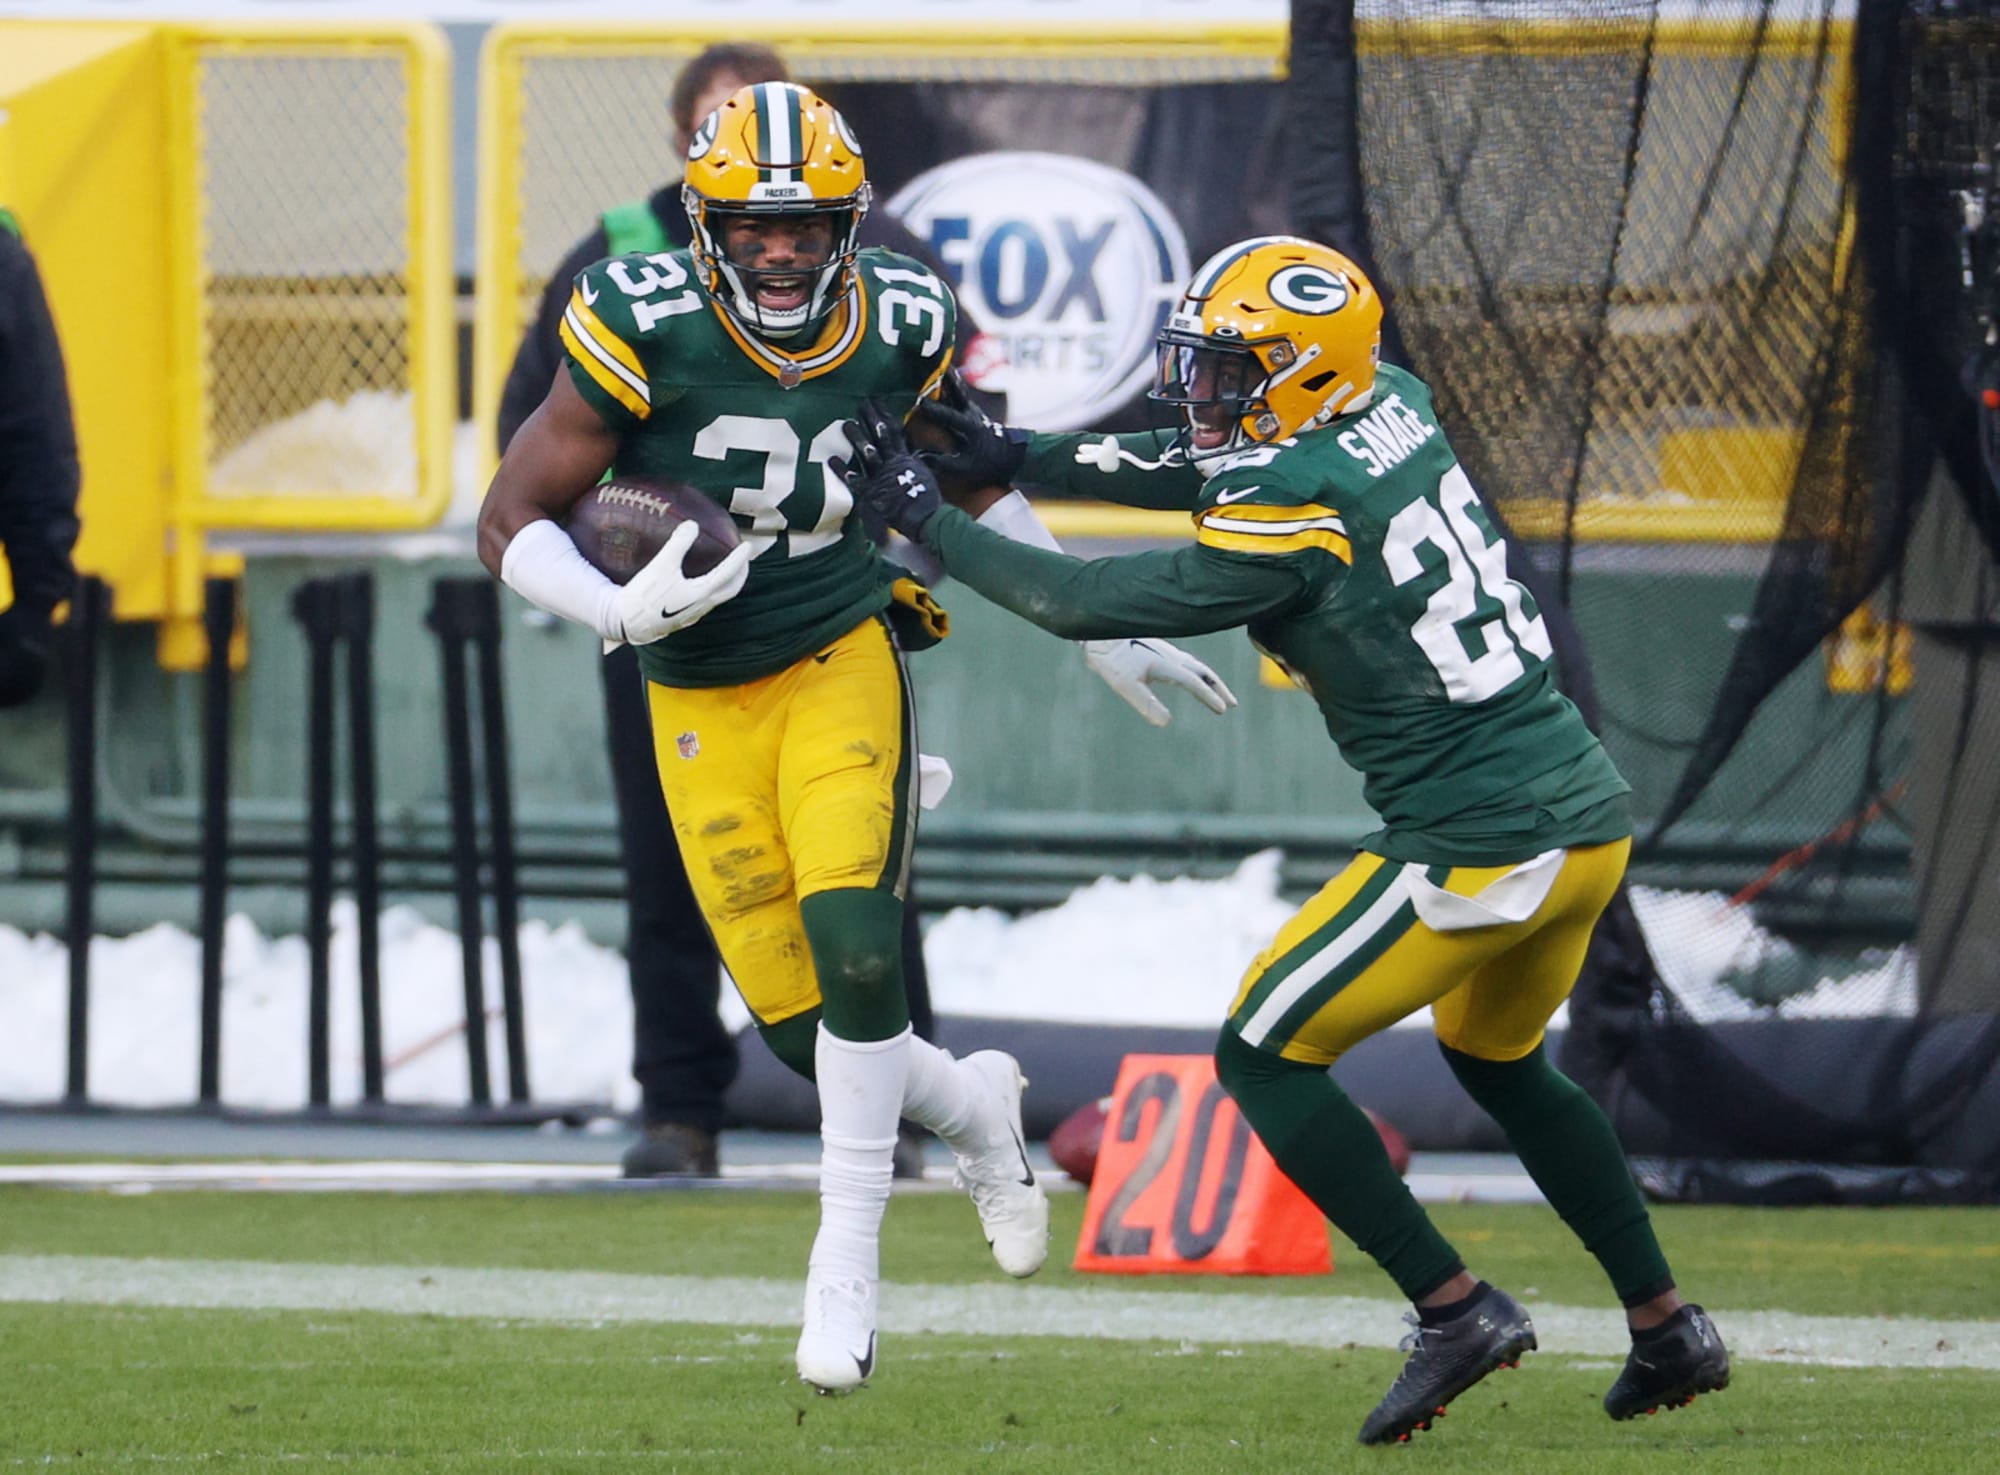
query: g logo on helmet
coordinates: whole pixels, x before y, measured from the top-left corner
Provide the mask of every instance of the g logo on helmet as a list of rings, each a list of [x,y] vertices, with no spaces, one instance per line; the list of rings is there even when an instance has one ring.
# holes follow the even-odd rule
[[[711,112],[700,124],[690,140],[687,156],[690,161],[697,161],[705,157],[713,147],[717,136],[719,118],[717,113]]]
[[[1293,264],[1283,268],[1272,276],[1268,288],[1271,298],[1280,306],[1305,315],[1328,315],[1345,306],[1352,294],[1344,275],[1310,264]]]

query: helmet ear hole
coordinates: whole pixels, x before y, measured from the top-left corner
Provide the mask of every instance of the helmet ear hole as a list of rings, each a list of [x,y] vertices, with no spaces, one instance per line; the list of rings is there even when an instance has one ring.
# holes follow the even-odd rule
[[[1301,387],[1310,393],[1317,393],[1327,387],[1338,376],[1336,371],[1330,370],[1310,377],[1303,381]]]

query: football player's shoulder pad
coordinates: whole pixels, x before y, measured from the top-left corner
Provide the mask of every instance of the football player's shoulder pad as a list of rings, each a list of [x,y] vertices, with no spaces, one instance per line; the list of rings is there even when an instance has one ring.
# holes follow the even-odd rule
[[[1322,478],[1314,473],[1311,455],[1304,454],[1297,438],[1240,452],[1230,458],[1205,482],[1200,501],[1202,509],[1246,504],[1278,507],[1297,506],[1322,500]]]
[[[881,247],[861,250],[856,260],[869,298],[869,311],[881,325],[880,335],[904,351],[928,359],[956,342],[957,306],[950,284],[920,260]]]
[[[862,249],[856,256],[857,265],[869,276],[871,286],[879,282],[913,285],[904,274],[915,273],[935,284],[934,291],[947,298],[952,294],[949,285],[930,267],[921,261],[885,247],[876,246]],[[892,274],[884,279],[883,272]]]
[[[1246,452],[1206,482],[1195,518],[1197,543],[1206,549],[1227,553],[1265,556],[1312,552],[1329,553],[1347,563],[1352,558],[1345,525],[1323,477],[1313,473],[1314,459],[1295,441]]]
[[[608,258],[583,269],[576,277],[569,308],[588,326],[600,326],[617,339],[634,346],[661,342],[671,338],[677,325],[701,312],[708,300],[696,282],[687,250],[659,253],[634,253]]]

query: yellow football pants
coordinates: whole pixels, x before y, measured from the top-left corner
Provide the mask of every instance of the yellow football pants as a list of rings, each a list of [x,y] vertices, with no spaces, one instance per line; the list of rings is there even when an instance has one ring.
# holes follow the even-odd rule
[[[1523,1059],[1540,1043],[1548,1020],[1576,983],[1595,922],[1614,894],[1630,851],[1629,838],[1550,854],[1539,866],[1429,868],[1362,853],[1283,926],[1271,946],[1251,964],[1232,1006],[1230,1022],[1245,1042],[1300,1062],[1330,1064],[1362,1040],[1429,1004],[1438,1040],[1455,1051],[1496,1062]],[[1460,899],[1492,904],[1487,912]]]
[[[811,657],[769,677],[731,688],[688,689],[649,685],[650,710],[663,792],[692,888],[740,994],[759,1020],[769,1026],[819,1005],[821,994],[800,912],[800,898],[845,887],[905,892],[916,810],[914,709],[900,660],[880,621],[870,619]]]

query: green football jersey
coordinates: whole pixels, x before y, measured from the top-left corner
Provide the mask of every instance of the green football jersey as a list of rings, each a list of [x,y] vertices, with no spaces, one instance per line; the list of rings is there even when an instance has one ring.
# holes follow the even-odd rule
[[[1198,633],[1239,625],[1314,698],[1344,759],[1364,777],[1364,795],[1384,823],[1367,847],[1392,859],[1435,864],[1507,864],[1558,846],[1600,843],[1630,833],[1625,782],[1552,677],[1550,636],[1530,594],[1506,575],[1505,551],[1435,419],[1428,387],[1409,373],[1384,365],[1368,408],[1286,441],[1233,454],[1208,476],[1167,454],[1165,436],[1039,438],[1023,475],[1079,494],[1191,508],[1196,522],[1196,546],[1082,564],[1000,548],[961,515],[941,515],[933,538],[951,572],[980,592],[1070,637]]]
[[[691,483],[728,509],[755,552],[743,591],[695,624],[638,651],[648,679],[670,686],[708,687],[748,682],[792,665],[889,605],[891,571],[851,513],[851,494],[826,463],[851,452],[841,427],[870,395],[905,413],[934,387],[952,360],[957,310],[949,288],[917,262],[880,249],[861,251],[849,290],[812,343],[792,348],[757,338],[728,317],[697,284],[688,252],[628,255],[601,262],[579,274],[561,330],[570,376],[581,394],[621,435],[614,474]]]

